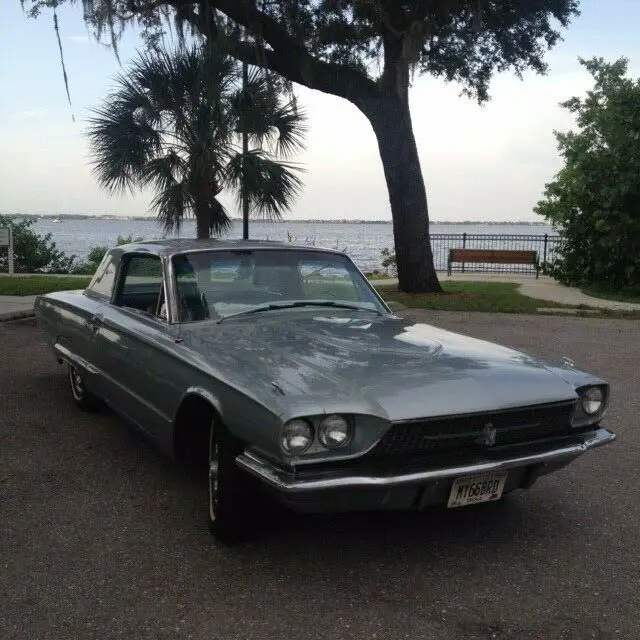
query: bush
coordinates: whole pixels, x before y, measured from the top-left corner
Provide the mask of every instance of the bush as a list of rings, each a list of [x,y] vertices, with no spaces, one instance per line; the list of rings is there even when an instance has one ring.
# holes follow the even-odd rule
[[[578,131],[556,134],[559,150],[566,163],[552,182],[546,185],[545,198],[536,206],[536,212],[548,219],[563,237],[557,252],[558,258],[549,270],[553,276],[565,284],[583,286],[593,285],[606,290],[640,290],[640,167],[640,80],[626,78],[627,61],[622,59],[610,64],[598,58],[587,61],[579,60],[594,78],[594,88],[583,98],[573,97],[562,105],[577,117]]]
[[[108,249],[106,246],[96,246],[90,250],[86,261],[80,262],[74,266],[73,271],[74,274],[81,274],[92,275],[96,270],[102,260]]]
[[[397,268],[395,251],[391,250],[387,248],[381,249],[382,260],[381,265],[385,270],[387,274],[397,275]]]
[[[83,274],[92,275],[96,270],[109,248],[109,247],[101,245],[94,247],[90,250],[86,260],[77,264],[73,269],[73,273],[78,274]],[[134,238],[130,235],[126,237],[118,235],[116,246],[142,241],[141,237]]]
[[[0,215],[0,227],[12,226],[13,230],[14,267],[15,273],[70,273],[73,269],[76,256],[68,256],[57,248],[51,233],[44,235],[36,234],[31,228],[35,221],[27,219],[18,220],[17,216]],[[8,247],[0,247],[0,272],[8,272]]]

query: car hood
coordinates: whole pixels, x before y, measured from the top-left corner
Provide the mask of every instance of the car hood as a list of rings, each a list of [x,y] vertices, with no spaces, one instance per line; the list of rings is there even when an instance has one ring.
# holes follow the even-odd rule
[[[278,310],[227,320],[221,323],[200,323],[184,330],[184,342],[223,377],[266,404],[272,404],[281,415],[293,415],[310,412],[351,412],[372,414],[388,420],[401,420],[457,413],[477,412],[575,399],[574,384],[558,370],[553,371],[542,361],[508,348],[395,316],[379,316],[366,313],[317,310]]]

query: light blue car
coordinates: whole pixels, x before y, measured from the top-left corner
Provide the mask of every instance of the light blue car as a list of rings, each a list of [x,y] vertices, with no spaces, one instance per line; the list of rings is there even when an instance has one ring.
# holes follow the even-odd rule
[[[178,459],[208,469],[208,517],[212,532],[229,543],[253,535],[265,516],[265,491],[297,510],[309,512],[420,508],[435,504],[453,508],[495,500],[515,489],[531,487],[537,478],[565,466],[590,449],[612,442],[616,435],[600,426],[610,396],[608,383],[567,363],[550,363],[507,348],[401,318],[392,312],[349,258],[340,252],[272,242],[166,240],[125,245],[109,250],[86,290],[39,295],[34,309],[58,360],[66,364],[72,396],[83,410],[104,402],[136,425],[164,451]]]

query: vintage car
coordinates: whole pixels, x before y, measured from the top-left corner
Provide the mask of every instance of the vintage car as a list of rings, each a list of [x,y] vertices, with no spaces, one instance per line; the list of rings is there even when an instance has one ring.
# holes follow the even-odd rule
[[[85,291],[51,293],[37,297],[34,310],[59,362],[67,366],[71,394],[81,409],[93,409],[101,400],[138,427],[169,455],[208,471],[208,519],[213,533],[228,543],[252,535],[265,517],[265,490],[296,510],[315,512],[375,509],[420,509],[431,504],[453,508],[496,500],[515,489],[531,487],[537,478],[565,466],[590,449],[612,442],[616,435],[600,426],[609,398],[609,384],[566,361],[553,363],[490,343],[397,316],[347,256],[340,252],[266,241],[162,240],[120,246],[109,250]]]

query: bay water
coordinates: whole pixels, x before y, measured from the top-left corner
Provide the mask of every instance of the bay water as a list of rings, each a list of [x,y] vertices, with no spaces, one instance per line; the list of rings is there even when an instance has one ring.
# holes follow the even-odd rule
[[[372,270],[380,267],[382,248],[393,248],[393,230],[391,222],[364,222],[304,221],[289,221],[275,222],[251,221],[249,229],[251,239],[279,240],[296,244],[336,249],[346,252],[362,270]],[[145,219],[111,218],[79,219],[62,217],[57,219],[38,218],[32,228],[39,234],[51,233],[56,246],[69,255],[74,254],[84,259],[92,247],[100,245],[110,247],[116,244],[118,236],[151,239],[166,237],[178,237],[176,233],[166,234],[154,218]],[[541,236],[553,233],[549,226],[534,224],[504,224],[479,222],[461,224],[433,223],[430,227],[431,234],[485,234]],[[194,220],[186,220],[181,228],[180,237],[195,237]],[[235,220],[231,228],[224,238],[242,238],[242,221]],[[437,268],[444,268],[443,264],[436,264]]]

